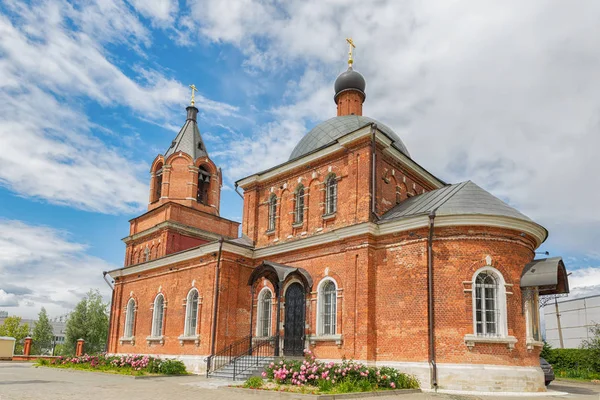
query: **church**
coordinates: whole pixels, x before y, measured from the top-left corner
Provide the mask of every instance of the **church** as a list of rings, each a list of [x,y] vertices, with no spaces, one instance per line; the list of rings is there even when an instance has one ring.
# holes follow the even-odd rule
[[[115,281],[112,295],[108,350],[112,354],[145,354],[181,359],[191,372],[224,377],[233,370],[239,378],[263,361],[279,357],[297,357],[310,350],[321,360],[353,359],[370,365],[389,366],[417,376],[423,389],[536,392],[545,390],[539,356],[542,346],[538,303],[540,296],[569,292],[567,275],[562,258],[535,259],[536,250],[547,238],[548,230],[472,182],[446,183],[416,162],[394,129],[362,114],[367,91],[365,78],[355,70],[350,56],[348,69],[336,78],[333,97],[338,115],[315,126],[297,144],[286,162],[236,181],[236,189],[243,197],[242,224],[220,217],[220,196],[223,180],[222,169],[214,163],[200,133],[193,97],[183,126],[164,154],[156,157],[151,166],[148,211],[131,220],[123,267],[106,273]]]

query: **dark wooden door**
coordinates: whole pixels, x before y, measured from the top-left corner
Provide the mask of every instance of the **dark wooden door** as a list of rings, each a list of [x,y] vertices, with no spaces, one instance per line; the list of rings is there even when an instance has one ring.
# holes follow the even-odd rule
[[[288,288],[285,294],[285,310],[284,333],[284,355],[289,356],[302,356],[304,349],[305,317],[305,295],[303,287],[298,283],[293,283]]]

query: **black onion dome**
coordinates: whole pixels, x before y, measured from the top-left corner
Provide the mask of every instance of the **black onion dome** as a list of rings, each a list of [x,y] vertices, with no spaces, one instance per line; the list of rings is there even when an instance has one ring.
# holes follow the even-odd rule
[[[343,91],[352,89],[360,91],[364,94],[366,86],[366,82],[363,76],[358,72],[353,70],[350,66],[348,70],[339,75],[336,80],[334,85],[334,89],[336,93],[335,98]]]

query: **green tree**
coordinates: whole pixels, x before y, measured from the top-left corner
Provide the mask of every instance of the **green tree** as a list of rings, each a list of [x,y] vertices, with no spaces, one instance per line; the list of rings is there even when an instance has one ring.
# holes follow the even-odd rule
[[[21,325],[21,317],[12,316],[5,319],[3,324],[0,327],[0,336],[5,336],[12,337],[16,339],[15,354],[22,354],[23,350],[23,339],[28,336],[29,332],[29,328],[28,324]]]
[[[54,335],[52,326],[48,318],[47,313],[44,307],[42,307],[40,312],[38,315],[38,319],[33,330],[32,339],[33,339],[32,344],[32,354],[44,354],[51,350],[52,344],[52,339]]]
[[[85,340],[84,351],[89,354],[99,352],[104,350],[108,333],[108,304],[103,302],[100,294],[98,290],[90,290],[87,294],[77,305],[74,311],[70,313],[66,325],[66,333],[65,344],[69,352],[75,351],[77,340],[81,338]]]

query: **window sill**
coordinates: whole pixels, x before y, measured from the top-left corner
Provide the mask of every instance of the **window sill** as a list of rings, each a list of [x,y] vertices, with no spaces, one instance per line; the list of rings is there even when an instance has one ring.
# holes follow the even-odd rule
[[[275,229],[271,229],[273,230],[269,230],[265,231],[265,235],[270,236],[275,234]]]
[[[526,348],[528,352],[530,352],[536,347],[543,347],[544,343],[541,341],[536,341],[532,339],[528,339],[526,342]]]
[[[341,347],[343,341],[343,337],[340,333],[336,335],[309,335],[308,338],[309,343],[314,346],[317,342],[335,342],[338,347]]]
[[[135,345],[135,336],[131,336],[133,337],[121,337],[119,340],[120,344],[122,345],[126,343],[133,345]]]
[[[299,228],[303,227],[304,223],[305,222],[300,222],[296,223],[293,223],[292,226],[294,228]]]
[[[183,335],[178,337],[180,344],[182,347],[184,344],[184,342],[194,342],[196,346],[199,346],[200,342],[200,335],[185,336]]]
[[[481,336],[473,335],[469,334],[464,336],[464,340],[467,347],[468,347],[471,351],[476,344],[506,344],[507,348],[512,351],[514,348],[518,340],[513,336]]]
[[[152,336],[148,336],[146,339],[146,340],[148,344],[149,345],[154,342],[155,343],[159,343],[162,345],[164,345],[164,336],[158,336],[156,337]]]
[[[336,212],[332,213],[323,215],[322,218],[324,220],[331,220],[336,218]]]

